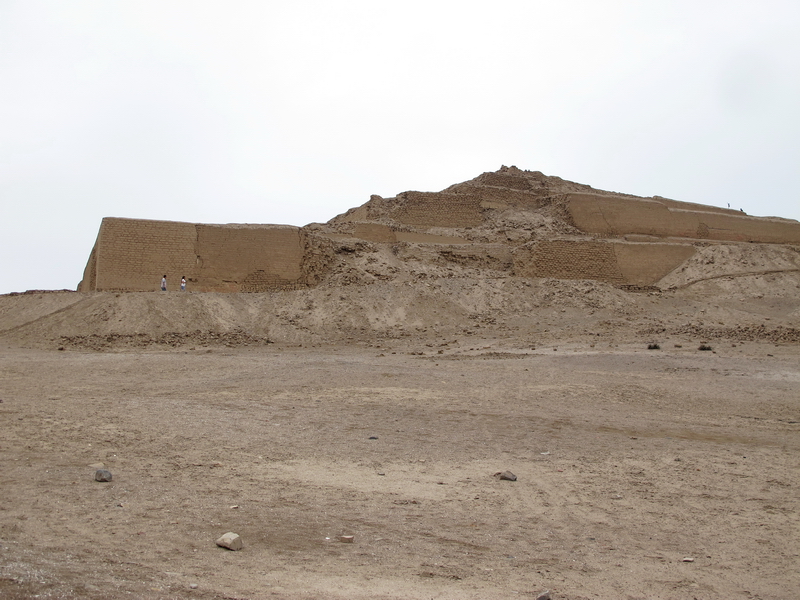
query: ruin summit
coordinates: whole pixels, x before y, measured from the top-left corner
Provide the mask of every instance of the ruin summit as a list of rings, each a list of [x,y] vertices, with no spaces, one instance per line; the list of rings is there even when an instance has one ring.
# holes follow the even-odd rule
[[[753,217],[736,210],[686,203],[659,197],[646,198],[603,191],[533,171],[504,167],[438,192],[404,192],[391,199],[373,195],[368,202],[325,223],[302,226],[235,224],[219,225],[104,217],[77,291],[156,291],[165,272],[174,284],[184,275],[192,291],[221,292],[260,292],[311,287],[327,283],[356,284],[379,280],[415,280],[422,276],[590,279],[621,285],[653,286],[708,244],[767,244],[800,245],[800,222],[774,217]]]

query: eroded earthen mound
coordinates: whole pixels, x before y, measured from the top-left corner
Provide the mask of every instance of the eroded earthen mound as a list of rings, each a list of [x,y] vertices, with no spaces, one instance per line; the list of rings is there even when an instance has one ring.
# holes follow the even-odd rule
[[[253,346],[273,341],[292,344],[362,343],[440,343],[447,338],[504,339],[528,347],[554,340],[606,339],[611,343],[675,336],[796,343],[800,281],[800,223],[783,219],[750,217],[738,211],[602,191],[535,172],[506,167],[435,193],[405,192],[394,198],[375,197],[326,223],[299,228],[269,225],[202,225],[105,218],[78,293],[32,293],[0,297],[0,334],[16,343],[96,349],[153,347],[195,349],[211,346]],[[188,278],[188,293],[154,292],[166,270],[172,291],[182,274]]]

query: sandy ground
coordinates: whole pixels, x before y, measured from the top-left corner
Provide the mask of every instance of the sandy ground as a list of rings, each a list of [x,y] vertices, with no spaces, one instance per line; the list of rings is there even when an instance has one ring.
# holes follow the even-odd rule
[[[605,283],[517,277],[510,248],[545,239],[585,239],[554,202],[536,202],[537,209],[488,210],[480,227],[430,231],[505,248],[499,255],[413,243],[381,244],[351,238],[354,215],[316,226],[338,236],[320,268],[318,285],[301,290],[246,294],[133,292],[33,292],[0,296],[0,599],[391,600],[491,600],[548,596],[554,600],[800,600],[800,246],[694,241],[694,255],[654,285],[636,288]],[[531,200],[587,187],[529,172]],[[454,188],[504,197],[511,191],[491,173]],[[365,215],[391,226],[395,202],[374,197]],[[214,544],[226,531],[240,534],[244,549],[231,552]],[[113,473],[111,482],[94,481],[98,467]]]
[[[365,343],[311,348],[279,343],[231,348],[220,346],[103,352],[26,348],[10,343],[0,347],[0,595],[4,598],[319,598],[454,599],[533,598],[548,589],[555,599],[788,599],[800,597],[800,434],[800,349],[797,344],[719,342],[712,353],[689,343],[649,350],[638,342],[600,349],[586,341],[536,348],[472,336],[440,346],[397,340],[374,347]],[[235,552],[216,547],[215,540],[229,530],[241,535],[245,548]],[[111,483],[93,481],[99,462],[114,474]],[[505,470],[518,476],[512,483],[494,475]]]

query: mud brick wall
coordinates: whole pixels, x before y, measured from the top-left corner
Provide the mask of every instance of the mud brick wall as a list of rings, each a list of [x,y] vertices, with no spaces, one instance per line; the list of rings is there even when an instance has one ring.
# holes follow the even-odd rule
[[[631,243],[612,243],[618,266],[625,282],[632,285],[651,285],[657,282],[682,264],[696,252],[696,248],[690,244]]]
[[[506,188],[479,188],[476,192],[480,197],[484,203],[490,202],[504,204],[508,206],[533,209],[543,206],[545,202],[541,193],[537,193],[538,190],[528,192],[505,189]]]
[[[515,275],[527,277],[547,277],[561,279],[588,279],[605,281],[616,284],[651,285],[657,282],[694,254],[696,250],[691,244],[660,244],[569,240],[538,241],[516,249],[513,253]]]
[[[302,278],[301,264],[303,259],[303,245],[299,228],[287,226],[236,226],[196,225],[199,263],[197,288],[203,291],[265,291],[271,289],[284,289],[295,286]]]
[[[553,240],[536,242],[517,249],[514,253],[514,271],[516,275],[525,277],[571,279],[591,279],[617,283],[626,283],[623,275],[619,268],[612,244],[592,241]]]
[[[196,267],[196,256],[195,252],[196,234],[194,225],[185,223],[116,218],[105,218],[102,222],[96,243],[86,270],[95,274],[79,286],[80,290],[115,291],[143,291],[159,289],[162,275],[167,273],[169,289],[178,289],[180,275],[190,276]]]
[[[395,233],[390,227],[378,223],[360,222],[354,226],[354,236],[367,241],[389,243],[393,243],[397,241]]]
[[[470,240],[457,236],[448,236],[424,233],[410,232],[395,232],[396,241],[423,244],[445,244],[449,245],[458,244],[462,244],[466,245],[473,244]]]
[[[483,216],[480,197],[472,195],[414,192],[406,192],[396,197],[403,201],[401,205],[392,215],[396,220],[409,225],[423,227],[442,227],[457,228],[479,226],[483,221]]]
[[[482,185],[525,191],[532,188],[530,181],[526,178],[513,174],[490,172],[481,175],[478,179]]]
[[[199,225],[175,222],[114,218],[105,218],[102,223],[96,243],[86,267],[83,280],[77,288],[81,291],[146,291],[159,289],[162,275],[167,274],[168,290],[178,290],[181,276],[188,278],[187,289],[191,291],[264,291],[270,289],[294,289],[306,285],[302,269],[304,254],[303,235],[298,227],[270,225]]]
[[[575,226],[585,232],[611,237],[617,237],[627,234],[641,234],[659,237],[678,237],[724,241],[800,244],[800,223],[778,218],[751,217],[730,209],[703,210],[693,210],[696,205],[669,200],[647,199],[634,199],[583,194],[568,194],[567,199],[569,214]]]

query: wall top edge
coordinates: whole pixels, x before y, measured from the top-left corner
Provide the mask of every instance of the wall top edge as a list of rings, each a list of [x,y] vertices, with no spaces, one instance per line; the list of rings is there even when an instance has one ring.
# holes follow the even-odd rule
[[[130,223],[136,222],[157,224],[157,223],[177,225],[194,226],[223,228],[234,229],[278,229],[297,230],[302,228],[297,226],[281,224],[265,224],[233,223],[220,224],[212,223],[199,223],[165,220],[118,217],[103,217],[102,222],[107,222],[122,221]]]

